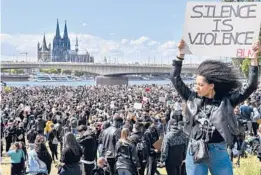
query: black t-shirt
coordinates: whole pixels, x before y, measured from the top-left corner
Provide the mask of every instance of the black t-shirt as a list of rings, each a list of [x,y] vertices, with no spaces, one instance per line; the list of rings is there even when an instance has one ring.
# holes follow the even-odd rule
[[[214,108],[220,104],[216,103],[214,105],[212,99],[204,98],[202,107],[199,110],[194,119],[194,122],[191,134],[191,138],[198,140],[203,138],[208,143],[219,143],[224,141],[224,139],[216,129],[210,121],[209,119],[213,109]],[[205,124],[208,123],[208,126],[203,124]]]
[[[82,154],[81,148],[79,147],[80,154],[78,155],[77,155],[73,152],[71,148],[66,147],[62,152],[61,161],[62,162],[66,164],[71,164],[78,163],[80,161]]]

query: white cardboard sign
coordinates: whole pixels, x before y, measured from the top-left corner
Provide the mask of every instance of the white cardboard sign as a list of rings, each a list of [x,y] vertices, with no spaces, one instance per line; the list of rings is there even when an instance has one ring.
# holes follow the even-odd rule
[[[199,56],[229,57],[239,57],[244,58],[249,57],[249,58],[253,57],[252,45],[258,40],[261,21],[261,2],[241,2],[239,3],[235,2],[231,3],[225,2],[187,2],[186,15],[184,26],[183,37],[186,44],[184,51],[184,53]]]
[[[142,109],[142,103],[136,103],[138,102],[134,103],[134,109]]]

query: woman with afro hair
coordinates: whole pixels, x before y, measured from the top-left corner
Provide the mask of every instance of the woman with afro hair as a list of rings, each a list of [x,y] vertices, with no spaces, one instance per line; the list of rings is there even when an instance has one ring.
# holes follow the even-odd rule
[[[189,143],[185,160],[187,175],[207,175],[209,170],[212,175],[233,175],[233,168],[227,152],[227,147],[233,144],[233,135],[237,135],[239,132],[233,112],[234,107],[245,100],[257,89],[258,83],[258,56],[261,50],[260,42],[254,45],[252,49],[254,54],[254,58],[252,58],[249,73],[248,86],[243,89],[233,69],[223,62],[212,60],[205,61],[200,64],[197,70],[197,75],[196,79],[195,90],[192,90],[185,85],[181,78],[182,62],[185,56],[182,52],[186,43],[182,40],[178,45],[179,52],[176,60],[173,61],[173,70],[171,74],[171,80],[175,88],[186,103],[184,114],[184,131],[189,137]]]

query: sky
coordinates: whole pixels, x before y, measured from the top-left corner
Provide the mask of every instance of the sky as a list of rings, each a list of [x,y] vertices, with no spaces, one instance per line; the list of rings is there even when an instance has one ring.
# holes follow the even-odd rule
[[[95,62],[102,62],[106,56],[108,62],[115,63],[132,63],[136,62],[145,63],[159,63],[170,64],[172,59],[176,56],[177,50],[177,44],[181,38],[182,34],[187,0],[133,0],[129,1],[115,0],[97,0],[93,1],[89,0],[73,0],[68,1],[60,0],[46,0],[42,1],[30,0],[19,0],[15,1],[5,0],[1,0],[1,60],[25,60],[26,56],[23,53],[27,52],[27,60],[36,61],[37,53],[37,43],[42,43],[43,35],[46,35],[47,44],[52,44],[56,29],[56,23],[58,18],[59,20],[61,34],[63,34],[65,21],[67,21],[67,27],[71,44],[71,49],[74,49],[76,37],[78,37],[79,43],[79,49],[82,54],[87,51],[94,56]],[[195,59],[203,59],[198,57],[191,57],[186,61],[195,62]],[[200,2],[212,2],[216,0],[200,0]]]

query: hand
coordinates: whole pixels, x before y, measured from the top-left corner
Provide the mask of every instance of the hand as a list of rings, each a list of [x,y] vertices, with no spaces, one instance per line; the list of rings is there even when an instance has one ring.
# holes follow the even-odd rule
[[[253,45],[252,49],[254,52],[254,58],[256,58],[257,60],[259,53],[260,55],[261,49],[261,45],[259,40],[258,42]]]
[[[260,41],[259,41],[253,45],[252,49],[254,52],[254,57],[255,58],[251,59],[251,66],[258,66],[259,60],[258,62],[258,57],[261,51],[261,48]]]
[[[179,56],[177,57],[184,58],[185,53],[184,55],[183,50],[185,46],[185,41],[183,40],[181,40],[178,44],[177,46],[179,51],[178,55]]]
[[[159,164],[159,168],[161,168],[165,167],[165,163],[161,162]]]

